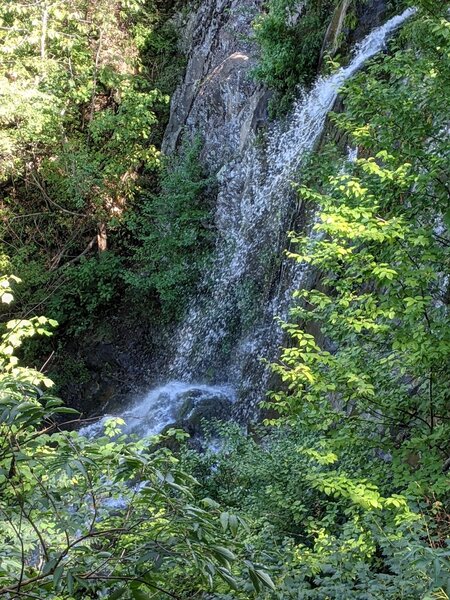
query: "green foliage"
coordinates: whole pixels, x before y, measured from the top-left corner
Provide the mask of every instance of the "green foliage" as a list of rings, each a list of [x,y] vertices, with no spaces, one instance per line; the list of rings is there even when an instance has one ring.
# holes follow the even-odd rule
[[[254,72],[255,77],[265,83],[274,93],[270,106],[271,116],[275,118],[284,116],[289,110],[296,96],[300,87],[308,87],[315,79],[319,71],[327,71],[327,65],[322,63],[328,61],[328,68],[337,69],[342,59],[348,55],[349,49],[345,42],[350,32],[354,30],[358,24],[358,13],[363,14],[368,0],[352,0],[348,7],[342,30],[337,39],[337,45],[345,56],[330,57],[326,52],[321,58],[321,51],[327,50],[324,46],[328,27],[332,24],[333,13],[342,6],[341,0],[308,0],[301,2],[294,0],[265,0],[264,11],[254,22],[254,37],[260,48],[260,61]],[[391,0],[386,7],[386,19],[390,15],[399,14],[405,7],[405,0]]]
[[[169,23],[176,4],[141,1],[77,0],[69,5],[65,0],[14,3],[4,0],[0,2],[0,95],[3,101],[0,116],[0,139],[2,196],[0,207],[1,250],[11,258],[9,268],[24,280],[15,310],[16,315],[33,313],[38,305],[65,325],[71,321],[70,333],[80,333],[124,294],[120,253],[131,248],[121,242],[131,232],[124,223],[135,208],[139,195],[155,195],[161,159],[158,147],[168,113],[169,95],[174,89],[182,64],[175,37],[175,28]],[[98,260],[94,256],[96,249],[102,254],[107,247],[111,254]],[[134,240],[133,248],[141,241]]]
[[[292,258],[308,263],[325,274],[320,289],[299,291],[296,295],[301,301],[292,314],[301,324],[284,325],[297,345],[284,351],[281,364],[275,368],[288,390],[272,395],[280,413],[296,414],[310,424],[317,423],[323,429],[335,428],[346,410],[348,427],[362,419],[372,421],[379,431],[380,444],[388,444],[401,483],[417,493],[442,494],[449,480],[440,471],[448,458],[447,443],[450,433],[445,416],[448,408],[448,367],[450,359],[450,330],[448,325],[447,283],[441,274],[447,272],[449,263],[447,232],[442,230],[443,219],[448,207],[447,171],[448,167],[448,136],[443,136],[449,106],[448,99],[441,99],[440,90],[449,85],[448,24],[426,16],[411,27],[408,39],[420,40],[421,56],[417,57],[417,48],[410,47],[374,64],[368,73],[357,77],[345,90],[346,112],[336,117],[336,121],[366,153],[346,174],[331,175],[318,191],[302,187],[298,191],[304,199],[318,203],[321,211],[315,237],[308,239],[292,235],[302,250]],[[412,455],[417,456],[415,477],[410,478],[405,461]],[[325,343],[315,339],[307,329],[310,322],[319,327]],[[396,431],[398,443],[388,442],[392,431]],[[348,429],[339,428],[344,437]]]
[[[272,393],[265,407],[278,410],[279,417],[266,421],[272,424],[283,422],[302,427],[326,441],[326,448],[340,459],[334,473],[321,476],[309,484],[329,496],[347,498],[367,513],[408,501],[423,517],[427,530],[406,531],[399,525],[397,539],[390,539],[390,525],[383,525],[387,540],[377,535],[367,544],[366,518],[358,521],[365,547],[376,551],[357,561],[359,584],[354,573],[351,584],[327,583],[323,578],[323,565],[315,582],[326,597],[364,598],[359,586],[376,598],[428,598],[448,588],[449,439],[448,402],[450,351],[450,335],[448,302],[449,238],[447,225],[449,148],[448,125],[449,100],[440,93],[450,85],[449,24],[441,4],[433,3],[432,12],[424,9],[406,29],[394,55],[376,59],[367,71],[351,81],[343,92],[345,111],[333,119],[359,150],[360,157],[354,164],[324,160],[322,155],[313,160],[298,191],[302,200],[318,206],[318,219],[311,237],[291,233],[298,250],[289,256],[322,274],[317,289],[297,291],[291,322],[283,325],[292,342],[273,369],[280,379],[280,389]],[[352,470],[366,479],[355,484],[341,470],[341,452],[348,450],[359,465]],[[381,554],[390,566],[380,572],[400,575],[395,583],[384,575],[366,577]],[[389,465],[370,460],[370,452],[387,460]],[[413,578],[408,561],[419,568],[418,578]],[[426,582],[436,559],[436,577]],[[303,565],[311,549],[301,552]],[[342,546],[335,556],[345,561]],[[391,498],[381,501],[383,487]],[[329,547],[328,531],[323,548]]]
[[[209,257],[213,239],[211,220],[211,206],[210,201],[215,179],[205,175],[199,160],[201,142],[198,138],[188,148],[187,144],[178,156],[167,163],[161,177],[161,187],[158,195],[151,195],[145,199],[139,211],[130,217],[129,227],[140,244],[134,252],[133,271],[127,273],[126,278],[133,288],[139,295],[142,303],[142,294],[155,295],[166,317],[173,317],[182,314],[186,306],[186,298],[192,294]]]
[[[99,196],[107,193],[105,186],[118,186],[125,177],[124,161],[131,170],[138,162],[154,160],[154,149],[145,147],[149,129],[156,122],[152,109],[157,93],[145,88],[145,80],[134,76],[134,69],[140,68],[131,38],[118,34],[125,20],[131,18],[132,8],[123,6],[120,14],[110,10],[109,3],[79,1],[68,7],[66,2],[39,2],[29,5],[4,2],[1,8],[3,48],[2,93],[8,99],[3,111],[3,144],[6,154],[2,178],[21,175],[42,193],[39,185],[46,189],[52,178],[69,179],[68,186],[79,184]],[[61,200],[75,204],[63,205],[65,209],[79,208],[85,194],[80,191]],[[85,161],[96,175],[93,181],[85,180],[86,170]],[[121,36],[115,47],[107,48],[114,36]],[[115,173],[115,182],[110,176]]]
[[[99,256],[80,259],[79,264],[70,266],[64,270],[65,281],[70,281],[70,285],[64,284],[60,289],[56,290],[48,302],[48,308],[58,321],[66,326],[66,331],[70,334],[80,334],[91,327],[99,314],[105,315],[113,311],[123,292],[122,261],[120,257],[106,251]]]
[[[173,23],[169,20],[163,19],[153,30],[151,35],[147,35],[142,49],[143,59],[147,64],[152,65],[153,75],[156,87],[164,94],[172,94],[186,65],[186,59],[180,52],[179,47],[178,32]]]
[[[425,598],[426,594],[450,584],[448,575],[449,549],[429,548],[425,542],[426,528],[421,517],[411,510],[404,496],[392,491],[392,481],[374,448],[367,445],[347,445],[336,450],[333,442],[298,423],[272,431],[262,428],[254,431],[255,439],[244,435],[237,425],[222,425],[220,447],[215,440],[214,449],[201,453],[186,451],[181,462],[201,483],[202,491],[245,518],[248,528],[244,531],[246,546],[267,565],[275,586],[275,591],[259,591],[257,598],[283,599],[312,598],[359,599],[370,597],[379,600],[406,598]]]
[[[56,324],[41,317],[29,321],[8,322],[0,346],[0,530],[2,542],[0,549],[0,595],[4,600],[25,596],[58,600],[93,597],[124,598],[189,598],[209,589],[224,592],[229,588],[240,589],[232,571],[240,547],[237,538],[243,523],[232,514],[227,514],[226,523],[217,503],[207,498],[196,501],[193,492],[197,482],[182,470],[178,460],[166,449],[153,445],[163,439],[134,441],[121,433],[122,419],[110,419],[104,423],[104,432],[98,437],[90,439],[77,432],[60,428],[54,418],[61,414],[77,414],[44,390],[54,384],[40,372],[19,366],[13,353],[29,335],[49,333],[46,326]],[[258,578],[260,583],[273,588],[271,577],[248,561],[245,571]],[[11,278],[0,281],[3,292],[2,302],[11,302]]]
[[[32,4],[0,2],[1,40],[0,94],[3,98],[0,119],[0,144],[2,155],[1,179],[3,183],[1,238],[3,251],[12,257],[12,269],[27,282],[18,309],[25,313],[64,285],[69,296],[79,284],[75,279],[85,280],[84,265],[77,276],[78,259],[97,247],[102,250],[107,246],[108,234],[116,228],[138,187],[138,176],[143,167],[154,168],[159,165],[159,155],[150,138],[157,119],[155,112],[159,102],[167,101],[148,81],[133,38],[132,23],[138,19],[144,19],[150,9],[142,2],[116,2],[78,0],[70,4],[60,0],[51,3],[41,0]],[[96,300],[101,306],[105,295]]]
[[[275,99],[272,103],[272,112],[275,117],[286,112],[295,96],[298,86],[311,84],[317,73],[320,53],[329,18],[336,3],[335,0],[308,0],[303,8],[299,8],[299,3],[294,0],[268,0],[266,4],[266,12],[256,19],[254,26],[255,38],[260,47],[261,55],[259,64],[255,71],[255,76],[266,83],[276,94]]]
[[[0,145],[4,196],[2,203],[2,254],[0,264],[6,273],[16,265],[33,280],[23,292],[13,276],[0,279],[3,324],[0,346],[0,597],[69,600],[89,598],[194,598],[282,600],[314,599],[357,600],[445,600],[450,594],[449,389],[450,341],[448,280],[449,264],[449,97],[441,92],[450,88],[450,32],[447,7],[433,0],[421,0],[417,17],[405,29],[391,55],[378,58],[343,90],[345,110],[333,120],[360,153],[356,163],[348,164],[335,147],[315,157],[297,189],[302,201],[319,206],[313,236],[292,233],[293,258],[322,275],[317,289],[297,291],[291,322],[283,325],[291,340],[273,370],[281,383],[269,399],[266,425],[245,436],[237,425],[212,425],[215,438],[201,453],[185,449],[179,459],[168,450],[170,439],[137,440],[123,435],[121,419],[107,420],[95,439],[57,424],[64,414],[74,413],[51,395],[52,381],[43,373],[20,365],[23,342],[35,334],[50,335],[56,321],[36,316],[11,319],[13,295],[21,293],[22,307],[43,303],[76,334],[123,297],[146,298],[169,316],[181,313],[205,263],[212,241],[208,198],[212,183],[200,169],[198,140],[164,168],[156,191],[140,190],[160,158],[152,141],[158,134],[155,118],[162,96],[149,85],[138,52],[165,55],[170,35],[152,38],[159,8],[137,0],[111,5],[77,1],[69,8],[66,2],[2,5]],[[325,3],[309,2],[304,21],[288,24],[286,11],[294,6],[286,0],[271,0],[256,32],[268,46],[262,62],[283,94],[311,73]],[[251,298],[259,293],[247,285],[237,291],[241,312],[251,315]],[[100,233],[113,248],[96,259],[89,253]],[[309,22],[319,25],[308,42],[298,33]],[[186,434],[170,430],[166,435],[182,442]],[[87,8],[91,19],[72,19]]]

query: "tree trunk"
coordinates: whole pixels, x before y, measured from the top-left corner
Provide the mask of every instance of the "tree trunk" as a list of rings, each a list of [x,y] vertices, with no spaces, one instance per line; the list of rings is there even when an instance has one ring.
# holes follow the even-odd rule
[[[107,250],[107,232],[106,223],[103,222],[98,225],[97,241],[99,254]]]

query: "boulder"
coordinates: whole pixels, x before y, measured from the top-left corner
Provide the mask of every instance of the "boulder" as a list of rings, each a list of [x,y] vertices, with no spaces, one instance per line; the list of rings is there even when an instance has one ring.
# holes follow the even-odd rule
[[[200,437],[204,434],[203,427],[203,422],[206,421],[210,422],[214,420],[226,421],[231,419],[232,402],[228,396],[224,393],[212,392],[201,389],[191,389],[180,397],[180,407],[177,412],[174,426],[182,428],[188,432],[193,437]]]

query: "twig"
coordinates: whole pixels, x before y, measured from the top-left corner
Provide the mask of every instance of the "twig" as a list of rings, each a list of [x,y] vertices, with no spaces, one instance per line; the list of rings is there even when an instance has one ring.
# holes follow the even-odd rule
[[[55,353],[55,351],[52,351],[50,355],[44,363],[40,369],[40,372],[43,372],[46,367],[52,359]]]
[[[59,269],[63,269],[68,266],[76,262],[80,259],[92,249],[97,240],[97,235],[91,239],[91,240],[85,249],[77,256],[73,258],[69,261],[60,267],[59,268]]]

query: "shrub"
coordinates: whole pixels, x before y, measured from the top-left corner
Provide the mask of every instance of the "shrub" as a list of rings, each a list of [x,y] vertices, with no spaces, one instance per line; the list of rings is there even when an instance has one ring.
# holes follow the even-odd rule
[[[128,225],[140,244],[134,249],[133,269],[126,272],[126,280],[136,292],[155,298],[166,317],[180,316],[186,308],[186,298],[192,295],[196,288],[211,251],[213,239],[211,221],[211,205],[210,200],[213,188],[214,179],[205,175],[199,159],[200,142],[198,138],[189,148],[185,147],[179,156],[167,162],[161,178],[160,194],[147,194],[139,211],[130,217]]]
[[[274,90],[276,95],[272,105],[272,116],[279,116],[288,110],[299,86],[309,86],[317,75],[320,53],[329,18],[335,4],[335,0],[308,0],[301,10],[301,16],[297,19],[295,15],[299,3],[294,0],[268,0],[265,13],[254,21],[255,38],[260,47],[261,56],[259,64],[254,72],[256,77]]]

